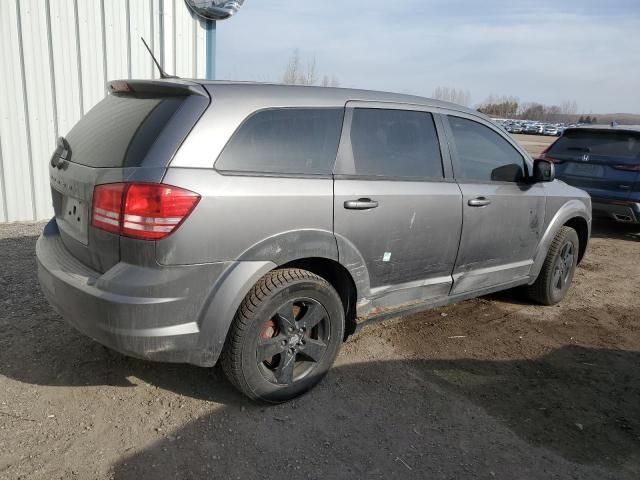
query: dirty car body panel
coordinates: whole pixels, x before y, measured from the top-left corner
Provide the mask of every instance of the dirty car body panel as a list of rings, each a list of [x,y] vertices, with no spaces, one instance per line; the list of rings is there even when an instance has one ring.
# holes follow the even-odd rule
[[[99,342],[125,354],[148,359],[211,366],[216,363],[240,303],[259,279],[271,270],[303,261],[346,272],[355,304],[344,307],[354,323],[400,315],[535,281],[556,232],[569,221],[583,222],[588,240],[592,208],[588,194],[559,182],[531,183],[532,160],[516,143],[481,114],[452,104],[411,96],[361,90],[170,79],[162,81],[114,82],[111,94],[79,123],[55,151],[49,167],[55,215],[37,242],[38,276],[47,299],[71,325]],[[181,218],[166,218],[160,226],[148,226],[156,220],[128,215],[129,194],[123,194],[121,211],[97,211],[105,223],[132,222],[140,231],[171,232],[151,239],[96,227],[97,187],[104,185],[165,186],[198,196],[195,207]],[[455,125],[467,120],[492,147],[477,156],[473,174],[464,170],[465,145]],[[101,164],[91,153],[91,142],[97,142],[96,152],[112,152],[115,163]],[[519,157],[519,167],[500,164],[503,155]],[[495,177],[477,178],[485,171],[497,172]],[[94,127],[106,122],[102,133]]]

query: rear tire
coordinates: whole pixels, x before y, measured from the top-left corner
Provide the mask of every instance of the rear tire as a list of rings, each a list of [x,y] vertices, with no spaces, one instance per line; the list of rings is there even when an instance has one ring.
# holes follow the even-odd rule
[[[236,388],[252,399],[272,403],[278,403],[290,400],[308,391],[321,381],[333,363],[340,348],[344,334],[345,317],[342,302],[337,292],[326,280],[310,272],[300,269],[282,269],[270,272],[260,279],[246,296],[236,314],[222,353],[221,360],[223,371]]]
[[[539,275],[535,282],[527,288],[527,293],[530,298],[544,305],[552,305],[558,303],[565,297],[571,283],[577,265],[579,248],[579,239],[576,231],[572,228],[563,225],[556,235],[550,247]]]

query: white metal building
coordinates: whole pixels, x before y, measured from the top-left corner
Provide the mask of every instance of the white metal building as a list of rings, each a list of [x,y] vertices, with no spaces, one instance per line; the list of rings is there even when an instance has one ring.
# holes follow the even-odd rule
[[[105,95],[105,81],[120,78],[158,78],[152,60],[139,38],[143,35],[167,72],[181,76],[204,78],[206,71],[206,26],[194,19],[183,0],[0,0],[0,222],[46,219],[52,215],[48,176],[48,164],[57,137],[66,134],[78,119]]]

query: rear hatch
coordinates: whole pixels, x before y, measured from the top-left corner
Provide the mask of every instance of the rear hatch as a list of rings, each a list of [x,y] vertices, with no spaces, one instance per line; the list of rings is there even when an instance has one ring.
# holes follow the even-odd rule
[[[95,185],[119,182],[161,182],[168,165],[181,144],[207,107],[210,100],[205,90],[197,84],[183,80],[159,81],[113,81],[108,84],[109,94],[83,117],[66,136],[60,138],[49,165],[50,180],[55,217],[65,246],[77,259],[102,273],[120,261],[121,236],[91,226],[91,210]]]
[[[569,184],[585,190],[595,199],[627,200],[632,191],[637,190],[640,177],[640,131],[599,128],[576,128],[567,130],[545,153],[543,157],[556,163],[556,176]]]

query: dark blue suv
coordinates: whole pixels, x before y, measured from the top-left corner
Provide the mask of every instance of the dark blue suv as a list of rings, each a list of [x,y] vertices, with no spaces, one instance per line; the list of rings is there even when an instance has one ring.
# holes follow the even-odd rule
[[[640,128],[632,127],[580,127],[566,129],[562,136],[541,154],[541,158],[555,162],[556,177],[571,185],[587,191],[592,196],[592,206],[594,215],[605,216],[620,222],[631,223],[640,223]]]

